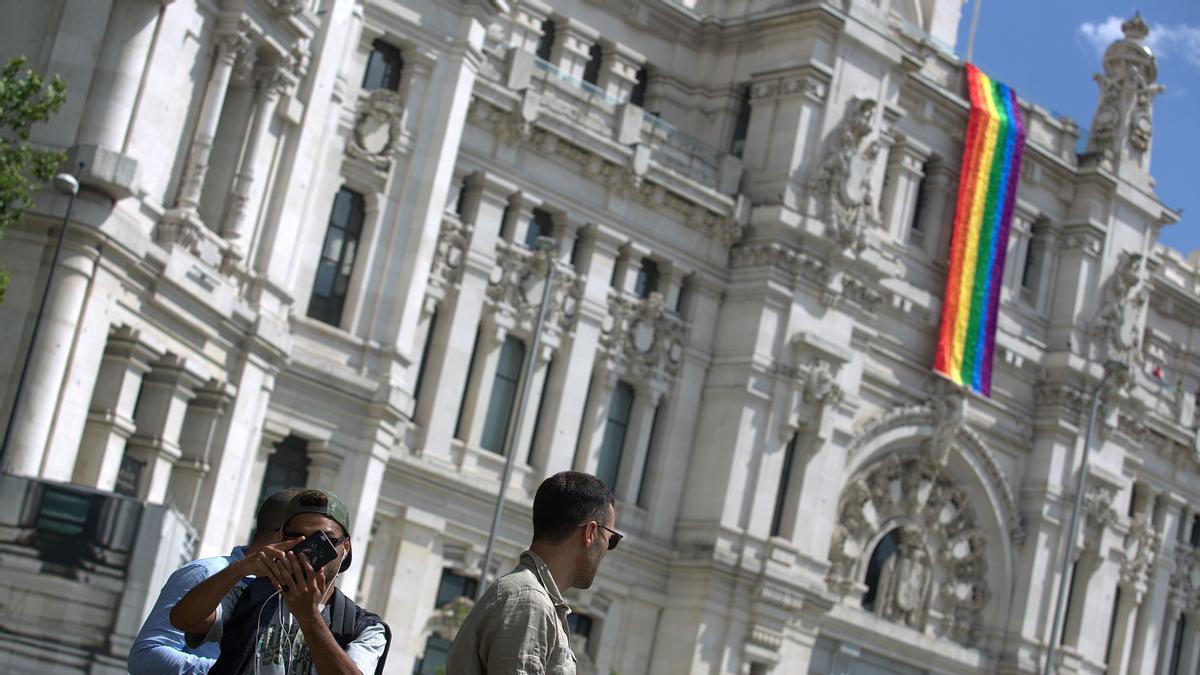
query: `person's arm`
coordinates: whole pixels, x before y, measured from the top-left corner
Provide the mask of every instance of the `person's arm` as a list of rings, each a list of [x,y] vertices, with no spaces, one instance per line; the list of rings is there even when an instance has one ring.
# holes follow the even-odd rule
[[[323,570],[315,573],[310,564],[289,552],[284,560],[274,562],[266,571],[275,586],[280,589],[289,610],[296,619],[312,658],[312,664],[318,675],[373,675],[373,673],[362,673],[356,664],[337,642],[320,613],[320,603],[325,598],[329,585],[324,579]]]
[[[548,608],[540,590],[529,589],[515,593],[508,598],[501,613],[485,628],[480,645],[480,655],[489,673],[517,673],[531,675],[546,673],[551,659],[551,636],[555,635],[557,617],[552,608]]]
[[[211,571],[202,565],[190,564],[175,571],[164,585],[153,608],[149,614],[130,650],[126,667],[130,675],[159,675],[166,673],[185,675],[204,675],[214,662],[213,659],[183,651],[185,645],[183,633],[169,623],[170,610],[185,593],[209,577]]]
[[[264,576],[268,569],[266,561],[283,555],[283,551],[291,548],[302,540],[298,540],[265,547],[256,553],[232,564],[194,587],[175,604],[170,613],[170,621],[172,625],[190,635],[207,635],[216,620],[217,609],[227,594],[246,576]]]

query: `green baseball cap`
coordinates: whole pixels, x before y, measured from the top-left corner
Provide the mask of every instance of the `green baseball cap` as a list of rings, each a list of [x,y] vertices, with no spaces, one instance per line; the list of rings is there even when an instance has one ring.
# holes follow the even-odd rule
[[[347,509],[341,500],[331,492],[323,490],[304,490],[296,495],[288,502],[282,523],[286,524],[293,516],[306,513],[312,513],[325,516],[333,520],[341,526],[347,535],[351,533],[349,514]]]

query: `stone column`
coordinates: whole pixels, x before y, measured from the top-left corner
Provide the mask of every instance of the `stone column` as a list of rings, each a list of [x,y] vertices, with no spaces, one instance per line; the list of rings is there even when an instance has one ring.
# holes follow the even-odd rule
[[[240,26],[231,31],[219,33],[215,39],[216,55],[207,85],[178,193],[176,208],[193,215],[197,211],[222,110],[235,63],[241,58],[246,58],[251,45],[244,28]]]
[[[565,75],[582,80],[587,65],[590,60],[590,50],[599,38],[599,32],[573,19],[565,19],[556,23],[556,35],[551,54],[551,62]]]
[[[115,199],[130,196],[138,162],[126,154],[126,142],[137,111],[139,91],[147,66],[147,58],[153,46],[165,3],[160,0],[134,0],[115,3],[110,14],[88,95],[85,111],[81,117],[77,145],[71,149],[67,165],[73,167],[82,160],[85,166],[79,178],[81,182],[101,189]]]
[[[656,385],[642,384],[637,389],[630,421],[625,440],[625,451],[618,473],[616,488],[614,492],[617,499],[629,504],[636,504],[644,473],[656,414],[664,393],[663,389]]]
[[[1128,671],[1135,622],[1139,606],[1142,600],[1143,592],[1127,585],[1120,588],[1121,595],[1116,607],[1116,616],[1113,627],[1112,645],[1107,658],[1108,672],[1112,675],[1127,675]]]
[[[1154,673],[1159,656],[1159,646],[1169,640],[1172,634],[1169,630],[1164,630],[1179,615],[1179,609],[1173,609],[1168,614],[1168,602],[1171,594],[1170,571],[1166,565],[1158,564],[1154,570],[1148,593],[1138,612],[1128,670],[1129,673]],[[1162,535],[1162,549],[1159,554],[1159,559],[1172,557],[1180,513],[1184,503],[1182,499],[1168,493],[1163,496],[1166,500],[1161,523],[1155,523],[1155,527]]]
[[[602,56],[601,69],[597,84],[610,97],[620,102],[628,101],[631,92],[637,83],[638,72],[645,61],[645,56],[621,44],[606,44]]]
[[[903,242],[908,240],[921,184],[924,177],[923,165],[929,154],[928,150],[919,146],[911,139],[901,136],[889,152],[886,172],[889,177],[882,198],[885,211],[885,224],[893,240]]]
[[[203,382],[187,370],[184,359],[168,354],[152,365],[151,371],[144,377],[135,415],[136,431],[127,444],[126,454],[142,464],[138,494],[149,503],[162,504],[166,497],[173,467],[182,455],[179,440],[188,403],[195,395],[195,388]]]
[[[502,216],[515,186],[488,174],[476,174],[469,179],[464,197],[462,226],[449,221],[443,227],[459,229],[452,235],[447,229],[442,235],[445,263],[439,258],[434,272],[444,276],[447,287],[446,298],[439,309],[432,344],[428,347],[423,387],[428,391],[418,399],[415,420],[421,431],[417,445],[419,452],[448,459],[472,358],[489,277],[495,262],[495,249],[499,234]]]
[[[507,337],[507,329],[494,323],[491,317],[485,317],[481,326],[477,346],[461,414],[460,438],[470,447],[476,448],[480,447],[496,371],[503,344]]]
[[[22,346],[31,352],[28,372],[21,400],[13,403],[18,406],[3,468],[5,472],[34,477],[39,476],[59,410],[59,399],[67,370],[77,349],[76,339],[86,308],[90,285],[96,272],[97,251],[67,240],[64,245],[49,293],[37,344]]]
[[[338,586],[352,597],[358,594],[360,576],[368,557],[368,547],[389,454],[397,439],[393,433],[400,417],[393,411],[387,411],[381,418],[376,420],[366,434],[365,447],[356,448],[341,460],[336,482],[332,490],[344,500],[350,515],[353,559],[350,568],[338,575]]]
[[[113,491],[127,441],[135,430],[133,415],[143,377],[150,369],[150,362],[157,356],[153,350],[140,341],[138,332],[125,326],[115,330],[109,337],[99,373],[95,384],[92,403],[72,478],[73,482],[106,491]]]
[[[255,188],[255,171],[268,144],[270,122],[274,115],[280,95],[290,85],[290,76],[282,66],[274,65],[261,72],[256,81],[253,118],[235,180],[229,205],[221,231],[222,237],[235,240],[240,239],[246,234],[245,229],[252,193]],[[246,249],[244,241],[240,248]]]
[[[549,17],[552,11],[550,6],[538,0],[521,0],[513,9],[509,41],[515,48],[524,50],[532,54],[536,53],[538,44],[542,36],[542,28],[544,23]]]
[[[194,522],[204,483],[212,468],[211,460],[218,423],[232,400],[232,395],[226,386],[213,380],[197,391],[196,396],[187,407],[179,440],[181,455],[171,475],[169,490],[173,502],[186,516],[189,522]]]
[[[574,246],[580,247],[576,272],[584,281],[584,290],[573,329],[562,336],[562,343],[547,382],[546,404],[532,463],[548,476],[574,466],[577,442],[588,396],[589,382],[592,376],[601,327],[606,316],[609,285],[618,253],[614,242],[595,229],[581,232]]]
[[[435,608],[436,596],[443,568],[443,536],[448,522],[442,517],[409,505],[396,520],[400,530],[395,536],[400,541],[395,552],[395,562],[381,614],[392,630],[393,639],[388,661],[397,660],[394,672],[408,673],[413,671],[413,664],[424,648],[427,622]]]
[[[532,224],[533,210],[541,206],[543,201],[523,192],[512,195],[509,201],[507,215],[501,229],[501,238],[523,246],[527,236],[529,228]]]

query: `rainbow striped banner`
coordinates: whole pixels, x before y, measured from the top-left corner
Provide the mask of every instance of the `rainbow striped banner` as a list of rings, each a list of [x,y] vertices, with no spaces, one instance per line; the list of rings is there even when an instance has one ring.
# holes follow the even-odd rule
[[[968,62],[965,66],[971,108],[968,121],[956,210],[953,226],[948,275],[934,369],[948,378],[985,396],[990,396],[996,320],[1012,212],[1025,140],[1025,131],[1016,94],[1011,88],[990,78]]]

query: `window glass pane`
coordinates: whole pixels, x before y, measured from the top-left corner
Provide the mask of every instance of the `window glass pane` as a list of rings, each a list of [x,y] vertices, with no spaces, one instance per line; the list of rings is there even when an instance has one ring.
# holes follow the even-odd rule
[[[524,353],[524,345],[519,339],[508,337],[502,346],[481,438],[481,447],[492,452],[499,453],[504,452],[504,442],[511,420]]]
[[[383,89],[396,90],[399,86],[401,72],[403,65],[399,49],[380,40],[376,40],[372,46],[363,80],[362,87],[368,90]]]
[[[865,582],[867,590],[863,597],[862,604],[863,608],[873,612],[881,574],[885,563],[895,553],[899,539],[898,530],[892,530],[878,544],[869,562]]]
[[[636,82],[630,93],[629,102],[638,106],[643,106],[648,84],[648,74],[645,67],[641,67],[637,72],[636,77]]]
[[[553,219],[550,213],[540,209],[534,209],[527,229],[524,243],[527,248],[533,249],[539,237],[553,237]]]
[[[635,288],[635,294],[643,298],[648,297],[650,293],[658,291],[660,273],[657,262],[648,258],[643,259],[636,279]]]
[[[627,383],[619,382],[613,391],[598,459],[597,475],[610,489],[614,487],[619,470],[634,395],[633,388]]]
[[[770,532],[770,536],[778,536],[781,532],[783,515],[789,496],[789,485],[794,457],[796,440],[794,436],[786,447],[781,470]]]
[[[435,603],[435,608],[439,608],[458,597],[466,597],[473,600],[479,584],[475,578],[457,574],[449,569],[444,569],[441,578]]]
[[[364,200],[362,195],[343,187],[335,197],[331,210],[330,220],[322,250],[322,257],[319,262],[309,303],[308,316],[334,326],[340,325],[341,314],[355,260],[358,241],[364,215]]]
[[[331,225],[328,231],[324,248],[322,253],[322,257],[331,261],[338,261],[341,255],[343,244],[345,240],[345,234],[343,230],[335,226]]]
[[[416,662],[413,673],[417,675],[445,675],[451,642],[435,635],[428,638],[423,657]]]

